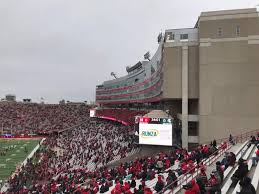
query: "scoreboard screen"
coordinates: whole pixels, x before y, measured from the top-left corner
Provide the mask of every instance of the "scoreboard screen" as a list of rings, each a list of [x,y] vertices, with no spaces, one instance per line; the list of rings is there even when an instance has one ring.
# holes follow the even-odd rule
[[[95,117],[96,115],[96,110],[94,109],[90,109],[90,117]]]
[[[168,118],[154,118],[140,117],[138,123],[139,121],[139,144],[152,145],[157,145],[172,146],[172,119]]]

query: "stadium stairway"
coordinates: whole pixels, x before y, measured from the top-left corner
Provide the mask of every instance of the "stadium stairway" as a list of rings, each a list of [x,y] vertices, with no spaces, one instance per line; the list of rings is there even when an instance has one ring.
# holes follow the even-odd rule
[[[258,192],[256,193],[259,194],[259,190],[258,186],[259,180],[259,163],[258,163],[254,172],[252,176],[252,185],[256,188],[254,189]],[[251,176],[250,177],[251,179]]]
[[[255,155],[256,147],[255,145],[251,145],[247,150],[242,157],[245,160],[247,160],[248,168],[249,172],[248,173],[248,177],[250,177],[253,185],[258,194],[259,192],[258,186],[259,178],[259,162],[254,168],[252,165],[252,157],[256,156]],[[224,183],[225,181],[225,183],[222,188],[222,194],[235,194],[238,192],[240,192],[241,186],[240,188],[239,181],[236,185],[232,185],[232,182],[231,177],[234,173],[235,171],[238,167],[237,166],[231,171],[230,176],[225,177]]]
[[[251,146],[250,147],[246,153],[243,158],[244,160],[248,160],[248,169],[250,171],[252,167],[252,162],[251,158],[249,161],[248,159],[250,158],[248,157],[252,155],[253,158],[253,154],[254,152],[256,147],[254,146],[256,145],[253,145]],[[238,182],[235,187],[232,193],[231,191],[231,187],[228,193],[230,193],[237,194],[235,193],[240,192],[240,187],[239,182]]]
[[[249,171],[248,176],[252,179],[252,183],[255,188],[257,192],[257,194],[259,194],[259,190],[258,186],[259,182],[259,163],[254,168],[252,165],[252,159],[255,155],[256,147],[255,145],[251,145],[250,147],[246,146],[248,145],[248,141],[245,142],[241,144],[240,143],[230,148],[229,152],[233,152],[236,154],[236,158],[237,162],[241,157],[245,160],[247,160],[248,168]],[[235,184],[237,185],[232,185],[232,181],[231,178],[234,173],[238,167],[237,164],[233,167],[228,167],[224,172],[224,178],[222,186],[221,191],[222,194],[235,194],[241,190],[239,183]],[[211,172],[215,170],[216,166],[216,160],[212,165],[208,166],[206,172],[208,176],[209,176]],[[165,194],[172,193],[180,193],[182,194],[186,191],[183,189],[177,191],[176,189],[172,192],[173,191],[168,191],[164,192]],[[222,156],[217,159],[220,161],[222,160],[224,156]]]
[[[224,177],[222,189],[221,188],[222,194],[224,194],[228,193],[232,193],[232,189],[231,188],[232,182],[231,178],[233,174],[234,174],[238,167],[237,163],[234,167],[231,166],[227,168],[224,172]],[[237,162],[240,158],[244,158],[242,159],[247,160],[252,151],[253,147],[252,145],[249,149],[247,146],[247,144],[242,148],[240,154],[236,155],[236,160]],[[248,142],[244,142],[246,143]]]

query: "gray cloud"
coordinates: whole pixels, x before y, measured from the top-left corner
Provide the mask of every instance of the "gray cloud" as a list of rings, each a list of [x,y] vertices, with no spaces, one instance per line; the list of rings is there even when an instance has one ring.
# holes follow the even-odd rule
[[[125,74],[125,66],[132,65],[142,59],[143,54],[148,50],[154,52],[157,46],[156,37],[160,30],[171,28],[193,27],[201,11],[242,8],[253,7],[258,4],[258,0],[245,1],[241,0],[219,0],[215,1],[199,0],[192,1],[188,0],[177,1],[173,0],[111,0],[107,1],[93,0],[1,0],[0,2],[0,98],[9,93],[14,93],[19,98],[31,97],[35,101],[43,97],[49,102],[57,102],[62,99],[78,101],[94,99],[95,86],[105,80],[110,78],[110,72],[114,71],[120,76]]]

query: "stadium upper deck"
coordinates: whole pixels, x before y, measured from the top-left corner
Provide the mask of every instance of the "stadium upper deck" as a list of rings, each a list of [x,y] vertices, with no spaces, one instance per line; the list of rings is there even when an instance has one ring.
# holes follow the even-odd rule
[[[160,42],[157,50],[155,54],[150,61],[141,61],[131,67],[127,68],[128,75],[114,80],[106,81],[101,85],[97,86],[96,93],[96,101],[101,104],[114,103],[132,103],[139,102],[141,103],[146,102],[159,101],[161,96],[162,78],[162,66],[161,62],[163,42]]]

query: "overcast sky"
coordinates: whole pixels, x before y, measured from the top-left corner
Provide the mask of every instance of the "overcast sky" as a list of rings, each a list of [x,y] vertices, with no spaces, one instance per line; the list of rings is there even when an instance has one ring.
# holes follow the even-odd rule
[[[46,102],[55,103],[62,99],[73,101],[95,100],[95,86],[110,78],[110,72],[114,71],[119,77],[126,74],[125,67],[134,64],[143,58],[143,54],[147,51],[154,53],[158,45],[156,39],[159,32],[172,28],[178,28],[193,27],[201,11],[255,7],[259,4],[259,0],[132,0],[34,0],[0,0],[0,98],[4,97],[6,93],[16,94],[18,99],[30,98],[34,101],[39,101],[42,96]]]

